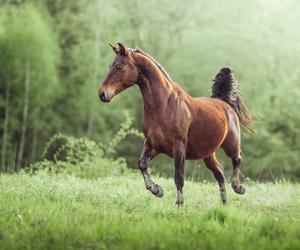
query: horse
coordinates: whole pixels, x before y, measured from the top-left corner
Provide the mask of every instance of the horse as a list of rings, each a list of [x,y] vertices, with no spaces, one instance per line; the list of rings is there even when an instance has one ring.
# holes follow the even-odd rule
[[[160,153],[166,154],[174,159],[175,170],[174,179],[177,190],[176,204],[180,206],[184,203],[183,191],[184,181],[184,170],[185,160],[195,160],[202,159],[207,167],[213,174],[218,183],[222,203],[226,205],[227,199],[223,167],[216,158],[216,150],[222,148],[227,156],[231,158],[233,167],[233,175],[231,185],[236,194],[245,194],[245,188],[239,181],[240,168],[242,160],[241,156],[240,123],[248,130],[252,130],[253,119],[249,110],[240,96],[239,87],[231,68],[227,67],[222,68],[213,79],[212,93],[210,97],[193,98],[174,82],[164,68],[152,57],[140,49],[131,49],[118,42],[117,46],[110,44],[116,55],[107,75],[102,85],[97,92],[102,102],[110,102],[114,96],[135,84],[140,88],[144,103],[144,116],[142,126],[145,138],[142,152],[138,163],[138,167],[144,179],[146,189],[159,198],[164,194],[162,187],[153,182],[147,170],[148,163]]]

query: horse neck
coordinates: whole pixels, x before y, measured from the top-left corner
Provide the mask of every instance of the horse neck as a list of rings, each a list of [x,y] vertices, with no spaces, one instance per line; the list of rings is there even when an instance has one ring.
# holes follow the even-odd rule
[[[140,76],[139,74],[138,84],[140,88],[144,101],[144,108],[145,114],[154,112],[156,113],[163,109],[167,105],[166,101],[172,93],[173,89],[173,85],[172,83],[159,68],[151,59],[144,55],[139,54],[138,59],[137,58],[136,63],[140,70]]]

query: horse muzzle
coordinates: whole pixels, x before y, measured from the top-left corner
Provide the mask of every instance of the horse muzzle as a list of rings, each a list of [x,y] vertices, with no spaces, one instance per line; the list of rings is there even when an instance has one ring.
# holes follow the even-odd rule
[[[100,90],[98,94],[99,94],[99,97],[102,102],[110,102],[111,100],[114,96],[114,92],[110,91],[106,91]]]

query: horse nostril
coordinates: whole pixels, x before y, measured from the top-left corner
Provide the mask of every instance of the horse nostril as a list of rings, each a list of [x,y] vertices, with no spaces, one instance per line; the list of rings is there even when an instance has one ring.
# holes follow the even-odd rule
[[[99,98],[102,100],[100,101],[105,101],[105,96],[104,92],[100,91],[102,92],[99,92]]]

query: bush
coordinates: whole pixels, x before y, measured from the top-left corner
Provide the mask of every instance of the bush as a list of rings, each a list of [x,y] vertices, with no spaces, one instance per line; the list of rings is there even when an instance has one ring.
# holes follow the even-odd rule
[[[103,151],[98,147],[96,143],[86,138],[82,138],[78,139],[68,136],[61,134],[57,134],[51,138],[49,142],[47,143],[43,154],[43,158],[47,160],[55,162],[59,161],[63,161],[68,162],[72,164],[80,164],[92,161],[96,157],[103,157]]]
[[[26,170],[32,173],[42,169],[47,170],[51,173],[55,174],[60,173],[64,173],[73,174],[80,177],[87,178],[96,178],[100,177],[122,175],[129,171],[125,159],[115,156],[115,149],[122,140],[129,135],[134,135],[138,137],[143,137],[136,129],[131,128],[132,120],[127,111],[125,114],[125,120],[121,125],[119,130],[107,145],[100,143],[99,145],[92,141],[86,138],[80,138],[78,139],[71,136],[60,134],[53,136],[46,145],[43,154],[43,160],[39,162],[30,165]]]
[[[104,156],[103,150],[94,142],[86,138],[77,139],[73,137],[61,134],[57,134],[51,138],[49,142],[46,145],[43,155],[44,160],[30,165],[27,169],[32,173],[42,169],[47,170],[52,174],[63,173],[72,174],[84,178],[96,178],[100,177],[121,175],[128,171],[126,163],[123,158],[112,159]]]

